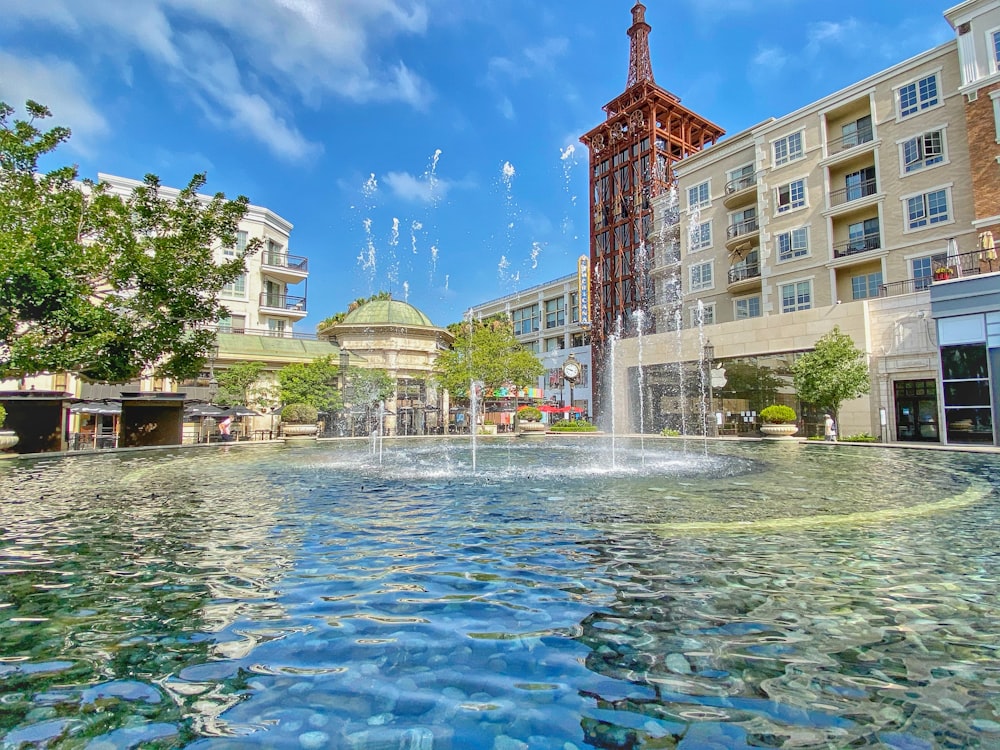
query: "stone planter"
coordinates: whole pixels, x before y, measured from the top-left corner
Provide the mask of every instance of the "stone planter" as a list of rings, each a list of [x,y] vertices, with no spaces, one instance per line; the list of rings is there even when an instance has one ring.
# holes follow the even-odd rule
[[[534,422],[521,420],[519,424],[518,429],[518,434],[523,435],[543,435],[547,432],[548,426],[540,422]]]
[[[793,436],[798,430],[798,426],[792,422],[787,424],[762,424],[759,429],[764,436],[770,438],[780,438]]]
[[[283,436],[288,437],[311,437],[315,436],[318,430],[317,424],[294,424],[288,423],[281,426]]]
[[[6,451],[15,446],[19,441],[17,434],[12,430],[0,430],[0,451]]]

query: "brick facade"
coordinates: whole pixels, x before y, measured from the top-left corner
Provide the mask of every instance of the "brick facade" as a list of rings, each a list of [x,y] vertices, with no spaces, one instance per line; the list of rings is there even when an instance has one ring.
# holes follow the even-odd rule
[[[966,113],[972,185],[973,189],[975,218],[979,220],[1000,216],[1000,147],[998,137],[994,98],[990,95],[992,91],[1000,91],[1000,82],[980,89],[975,100],[967,103]],[[991,229],[996,236],[1000,227],[1000,218],[997,223],[990,227],[981,225],[980,230]]]

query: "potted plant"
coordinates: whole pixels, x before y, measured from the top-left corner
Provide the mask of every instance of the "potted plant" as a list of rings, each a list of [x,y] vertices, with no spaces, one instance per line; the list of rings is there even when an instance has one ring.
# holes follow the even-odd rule
[[[542,414],[541,410],[534,406],[526,405],[519,408],[517,412],[518,422],[518,432],[521,434],[544,434],[547,430],[547,426],[541,423]]]
[[[4,429],[0,429],[0,451],[9,449],[13,447],[18,443],[19,439],[16,433],[12,430]],[[7,413],[4,407],[0,405],[0,428],[2,428],[5,422]]]
[[[785,405],[775,404],[762,409],[759,415],[762,423],[759,429],[765,437],[790,437],[798,431],[798,427],[796,423],[797,415],[793,409]]]
[[[317,432],[318,410],[314,406],[304,403],[293,403],[284,406],[281,411],[281,426],[283,435],[290,437],[313,437]]]

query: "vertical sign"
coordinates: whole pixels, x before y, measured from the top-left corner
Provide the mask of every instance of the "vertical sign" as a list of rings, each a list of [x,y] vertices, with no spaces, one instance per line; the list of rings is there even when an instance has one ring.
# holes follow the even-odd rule
[[[578,283],[579,291],[578,295],[579,307],[579,323],[582,325],[590,325],[589,309],[590,287],[589,259],[587,256],[581,255],[578,260]]]

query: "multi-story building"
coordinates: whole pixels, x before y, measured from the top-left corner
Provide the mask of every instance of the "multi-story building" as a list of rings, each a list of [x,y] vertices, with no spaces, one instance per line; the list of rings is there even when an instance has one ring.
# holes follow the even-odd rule
[[[676,361],[702,361],[705,342],[710,341],[713,362],[727,362],[739,373],[768,369],[769,395],[794,400],[788,368],[798,352],[807,350],[836,324],[869,354],[873,375],[871,395],[846,405],[841,433],[868,432],[887,438],[993,443],[997,391],[1000,281],[991,235],[1000,224],[1000,74],[1000,3],[968,0],[945,13],[959,37],[784,116],[767,120],[675,164],[676,191],[659,195],[650,240],[654,247],[655,316],[659,332],[673,330],[677,345],[645,347]],[[721,427],[752,423],[761,404],[732,392],[727,407],[725,385],[715,405]],[[941,373],[945,345],[968,345],[967,336],[976,337],[983,365],[973,373]],[[955,333],[958,322],[944,323],[940,318],[979,314],[977,333]],[[973,394],[955,383],[970,376],[979,383]],[[976,303],[962,307],[954,300],[974,293]],[[665,415],[648,414],[651,423],[676,421]],[[931,301],[944,295],[951,301],[932,310]],[[645,397],[645,404],[669,402]]]
[[[582,274],[569,275],[474,306],[467,311],[466,318],[481,319],[500,314],[508,315],[513,323],[515,337],[523,346],[537,355],[547,371],[528,395],[532,400],[580,409],[583,415],[592,415],[592,369],[589,327],[580,321],[586,319],[586,313],[581,317],[581,284],[586,285],[586,263]],[[571,397],[569,384],[564,377],[562,366],[571,355],[581,364],[580,375],[573,384]]]

